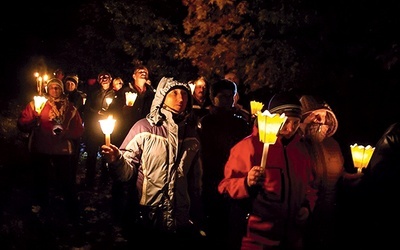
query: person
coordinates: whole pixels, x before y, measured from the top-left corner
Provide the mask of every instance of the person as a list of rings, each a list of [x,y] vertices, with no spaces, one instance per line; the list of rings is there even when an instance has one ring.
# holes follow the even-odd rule
[[[86,98],[86,94],[79,90],[78,91],[78,87],[79,79],[77,75],[67,75],[65,78],[64,85],[65,93],[68,98],[69,102],[73,104],[75,106],[79,113],[82,120],[84,119],[84,113],[83,115],[84,107],[84,98]],[[82,139],[81,137],[76,140],[74,140],[74,148],[76,148],[75,153],[75,157],[76,165],[77,163],[78,165],[80,156],[81,150],[83,150]]]
[[[318,96],[306,95],[302,95],[300,101],[302,108],[302,117],[300,127],[301,132],[310,155],[315,175],[315,185],[318,189],[318,198],[314,210],[312,214],[306,239],[306,245],[307,249],[338,249],[336,230],[337,213],[336,209],[338,190],[338,186],[345,173],[344,170],[344,158],[339,144],[333,136],[338,128],[338,122],[335,114],[327,103]]]
[[[233,242],[232,238],[229,233],[230,228],[233,235],[236,224],[228,225],[231,207],[236,206],[236,202],[227,199],[218,192],[218,185],[224,176],[224,167],[229,155],[230,150],[234,145],[245,137],[250,134],[250,130],[249,123],[241,117],[236,114],[233,105],[237,89],[235,83],[229,80],[221,79],[211,85],[210,92],[211,105],[208,113],[201,118],[198,123],[198,130],[201,146],[201,157],[203,164],[203,195],[202,199],[204,204],[205,213],[207,217],[207,237],[214,247],[223,247]]]
[[[55,78],[56,78],[62,81],[64,80],[65,75],[64,71],[60,68],[59,68],[55,70],[53,74]]]
[[[400,218],[399,214],[400,206],[396,199],[399,189],[398,185],[400,161],[400,122],[394,122],[387,127],[374,147],[374,151],[367,167],[363,173],[357,187],[357,193],[352,197],[354,201],[352,212],[349,220],[345,226],[353,229],[348,238],[347,242],[350,246],[354,246],[378,248],[390,248],[397,243],[397,233],[394,229]]]
[[[117,119],[114,135],[114,145],[120,146],[131,128],[137,121],[145,117],[150,111],[151,105],[155,94],[155,90],[151,85],[148,69],[143,65],[139,65],[134,68],[132,75],[133,82],[127,86],[123,86],[116,94],[117,105],[112,104],[111,108]],[[124,223],[124,217],[125,213],[130,213],[132,205],[129,199],[129,197],[133,191],[132,188],[134,183],[124,182],[117,179],[112,179],[112,209],[115,221],[118,224]],[[128,91],[137,95],[135,101],[132,106],[127,105],[125,95]]]
[[[231,70],[224,75],[224,79],[230,80],[234,82],[237,86],[237,94],[235,97],[235,106],[237,109],[247,111],[249,114],[250,106],[250,101],[247,95],[248,91],[248,86],[241,82],[241,81],[236,70]]]
[[[85,185],[89,188],[93,188],[95,183],[98,153],[102,144],[104,141],[104,135],[100,126],[99,120],[107,119],[111,113],[109,112],[110,102],[114,101],[115,93],[111,86],[112,78],[110,73],[106,71],[101,71],[98,75],[97,81],[101,88],[89,93],[85,105],[84,114],[84,123],[85,129],[84,138],[84,142],[87,154],[85,179]],[[101,158],[101,173],[104,178],[108,178],[105,161]]]
[[[151,247],[172,247],[180,249],[187,249],[199,246],[196,241],[199,237],[199,228],[203,217],[201,205],[201,192],[202,166],[199,157],[200,144],[196,132],[196,124],[188,120],[192,107],[190,87],[187,83],[182,83],[169,77],[163,77],[159,82],[150,112],[147,116],[134,124],[119,149],[116,145],[102,145],[102,152],[115,176],[122,181],[135,180],[138,205],[138,214],[136,224],[137,228],[131,234],[131,243],[136,245],[138,239],[147,238],[150,234],[153,240],[149,243]]]
[[[76,220],[79,218],[79,206],[76,187],[77,164],[74,160],[74,154],[77,149],[73,141],[81,137],[84,131],[81,118],[77,110],[64,94],[64,89],[63,82],[56,78],[48,80],[48,90],[47,99],[41,111],[36,109],[33,101],[29,103],[21,113],[17,121],[18,128],[23,132],[29,133],[29,149],[31,156],[32,165],[34,177],[34,201],[33,212],[39,212],[44,207],[48,208],[51,188],[55,187],[58,192],[60,190],[65,200],[66,210],[71,219]]]
[[[126,104],[125,93],[131,90],[128,85],[125,85],[123,80],[121,77],[117,77],[112,80],[112,87],[114,91],[115,95],[114,99],[110,105],[109,111],[113,116],[116,120],[116,122],[113,133],[113,141],[115,145],[120,145],[125,137],[126,133],[124,129],[125,124],[127,123],[125,119],[126,118],[123,113],[123,109]]]
[[[269,145],[265,169],[260,166],[264,144],[260,141],[258,133],[258,120],[255,121],[252,134],[239,142],[232,148],[224,171],[224,179],[219,183],[218,192],[227,194],[234,199],[251,199],[251,207],[248,214],[245,236],[242,237],[241,249],[303,249],[302,241],[307,219],[315,204],[316,192],[312,185],[313,177],[310,157],[298,131],[301,118],[301,105],[297,96],[290,92],[282,92],[274,95],[269,102],[268,109],[270,113],[285,114],[287,119],[278,133],[276,143]]]
[[[126,135],[129,131],[132,126],[139,120],[145,117],[150,111],[151,106],[155,95],[155,90],[151,84],[151,82],[149,79],[149,72],[147,68],[143,65],[137,65],[133,71],[132,75],[133,83],[131,83],[129,91],[137,94],[136,100],[132,106],[125,105],[122,112],[125,119],[124,122],[124,126],[122,129],[122,134]]]
[[[79,79],[78,75],[67,75],[65,78],[64,83],[65,89],[65,93],[68,97],[69,101],[74,104],[80,114],[80,115],[83,120],[84,102],[84,98],[88,97],[87,96],[86,93],[82,92],[83,91],[78,90]]]
[[[226,79],[232,81],[236,84],[237,88],[237,92],[234,99],[234,105],[233,105],[236,110],[236,113],[240,114],[245,120],[251,124],[252,123],[252,119],[250,111],[250,101],[247,94],[246,87],[245,85],[241,83],[239,78],[237,75],[236,71],[231,71],[226,74],[225,73],[224,79]]]
[[[197,119],[199,119],[208,113],[209,113],[209,108],[211,104],[211,101],[209,95],[209,88],[208,83],[205,77],[204,76],[200,76],[195,80],[192,83],[194,87],[192,95],[193,95],[193,112]]]

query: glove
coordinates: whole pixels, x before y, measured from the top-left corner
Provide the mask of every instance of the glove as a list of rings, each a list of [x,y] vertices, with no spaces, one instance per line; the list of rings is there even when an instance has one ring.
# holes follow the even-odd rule
[[[309,209],[305,207],[301,207],[296,216],[296,224],[299,225],[305,225],[306,222],[308,218],[310,213]]]

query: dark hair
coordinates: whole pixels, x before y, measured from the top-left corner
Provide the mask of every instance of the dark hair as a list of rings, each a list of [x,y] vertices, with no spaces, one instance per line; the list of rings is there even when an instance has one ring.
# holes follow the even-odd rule
[[[210,86],[210,98],[212,99],[219,93],[223,90],[229,90],[233,91],[233,94],[236,94],[237,90],[237,88],[236,84],[232,81],[226,79],[222,79],[214,83]]]

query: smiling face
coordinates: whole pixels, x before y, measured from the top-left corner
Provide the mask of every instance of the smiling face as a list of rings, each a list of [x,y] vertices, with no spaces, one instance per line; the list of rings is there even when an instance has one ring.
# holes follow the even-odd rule
[[[75,82],[71,81],[72,80],[67,80],[65,83],[65,88],[67,92],[71,92],[75,90],[76,89],[76,85]]]
[[[103,89],[109,89],[110,87],[110,86],[112,79],[110,75],[108,74],[100,74],[98,78],[98,82],[99,82]]]

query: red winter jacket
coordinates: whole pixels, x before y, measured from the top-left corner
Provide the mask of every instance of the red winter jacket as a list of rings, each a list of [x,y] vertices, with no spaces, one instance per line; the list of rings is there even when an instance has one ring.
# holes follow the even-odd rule
[[[32,152],[53,155],[69,155],[75,152],[76,148],[74,148],[74,140],[78,139],[82,136],[84,129],[81,117],[80,117],[79,113],[73,104],[67,101],[66,106],[65,115],[62,124],[63,129],[62,133],[58,134],[53,133],[55,122],[50,120],[49,114],[52,108],[52,107],[47,100],[40,115],[34,110],[34,105],[32,100],[25,108],[22,112],[17,122],[18,128],[23,132],[31,133],[30,134],[29,150]]]
[[[260,166],[263,149],[263,143],[259,141],[258,129],[254,127],[252,134],[241,141],[232,148],[229,159],[225,165],[224,178],[219,184],[218,189],[220,193],[227,193],[232,199],[240,199],[251,197],[252,201],[252,207],[247,227],[247,235],[253,242],[257,242],[266,245],[293,245],[287,242],[297,241],[301,232],[298,221],[296,221],[296,217],[301,207],[307,207],[311,212],[314,206],[316,198],[316,190],[311,185],[313,180],[312,169],[309,155],[300,135],[296,134],[292,140],[285,147],[279,137],[275,144],[269,146],[266,167],[266,176],[263,188],[251,187],[247,186],[247,174],[253,166]]]

